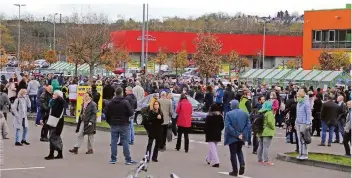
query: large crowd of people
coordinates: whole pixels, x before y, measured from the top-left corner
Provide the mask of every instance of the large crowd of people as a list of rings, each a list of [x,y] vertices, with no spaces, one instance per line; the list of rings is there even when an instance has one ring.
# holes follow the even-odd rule
[[[137,103],[149,94],[153,95],[148,107],[143,109],[143,124],[148,134],[148,143],[146,147],[147,159],[158,163],[158,151],[165,152],[168,138],[168,131],[172,131],[177,140],[175,148],[178,152],[181,148],[182,135],[184,139],[184,152],[189,153],[189,133],[191,132],[193,107],[187,97],[192,97],[203,105],[200,111],[208,113],[205,120],[205,140],[209,146],[209,152],[205,160],[207,164],[213,163],[212,167],[220,167],[220,162],[216,147],[221,141],[224,129],[224,144],[229,146],[232,170],[229,174],[235,176],[245,174],[245,165],[242,147],[247,144],[249,148],[253,145],[253,154],[257,154],[259,164],[270,166],[275,164],[268,158],[271,143],[277,129],[286,129],[287,142],[296,145],[295,150],[299,155],[297,159],[309,159],[308,148],[311,136],[322,137],[319,146],[326,146],[326,132],[329,132],[327,146],[332,146],[332,143],[343,143],[346,156],[350,156],[351,126],[351,88],[337,87],[329,88],[325,91],[319,88],[300,86],[289,83],[285,88],[277,84],[273,85],[247,86],[245,82],[234,81],[224,86],[219,80],[208,83],[180,80],[175,83],[168,79],[138,79],[121,80],[117,78],[97,77],[92,81],[84,77],[67,77],[49,74],[43,77],[37,77],[23,74],[20,79],[15,75],[7,81],[5,77],[1,77],[0,108],[2,112],[0,116],[0,140],[8,138],[8,112],[13,115],[13,126],[15,130],[15,146],[31,145],[28,138],[28,113],[36,113],[36,125],[42,127],[39,139],[43,142],[49,142],[49,154],[45,159],[62,159],[63,142],[60,136],[63,130],[65,115],[76,116],[77,89],[78,85],[91,86],[91,91],[85,93],[76,131],[77,135],[77,140],[70,153],[77,154],[86,134],[88,138],[88,149],[86,154],[94,154],[94,136],[96,132],[97,115],[100,96],[96,89],[97,85],[103,87],[102,97],[103,101],[102,118],[110,125],[111,139],[111,156],[110,163],[114,165],[117,161],[118,144],[122,146],[126,165],[136,164],[130,153],[130,145],[134,145],[134,126]],[[172,94],[181,94],[177,104]],[[54,156],[54,150],[59,154]]]

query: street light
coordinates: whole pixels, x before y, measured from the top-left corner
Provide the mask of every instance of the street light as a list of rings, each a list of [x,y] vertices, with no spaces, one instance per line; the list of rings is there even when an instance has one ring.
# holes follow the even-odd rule
[[[19,10],[19,14],[18,27],[18,47],[17,56],[17,60],[19,60],[20,56],[20,31],[21,33],[20,27],[21,15],[20,17],[21,13],[21,6],[26,6],[26,4],[14,4],[14,6],[18,6]]]
[[[54,51],[56,51],[56,27],[55,16],[59,14],[57,13],[55,13],[54,16],[54,34],[53,47]]]
[[[266,23],[271,21],[270,20],[269,18],[269,20],[265,18],[263,24],[263,47],[262,52],[263,50],[262,59],[262,66],[264,70],[264,66],[265,52],[266,37]]]

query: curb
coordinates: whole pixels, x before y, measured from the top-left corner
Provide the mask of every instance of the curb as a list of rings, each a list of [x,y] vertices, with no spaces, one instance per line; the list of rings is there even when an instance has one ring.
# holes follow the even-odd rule
[[[321,161],[313,160],[307,159],[309,160],[299,160],[296,158],[292,156],[287,155],[282,153],[278,153],[276,159],[283,161],[299,164],[311,166],[334,170],[346,172],[351,172],[351,166],[342,165],[338,164]]]
[[[110,132],[110,128],[103,127],[97,126],[96,125],[96,130],[106,132]],[[147,135],[147,132],[145,131],[135,131],[135,135]],[[77,125],[76,123],[68,122],[64,122],[65,125],[73,127],[76,127]],[[36,118],[34,117],[33,117],[28,116],[28,118],[27,116],[28,120],[34,120],[35,122]]]

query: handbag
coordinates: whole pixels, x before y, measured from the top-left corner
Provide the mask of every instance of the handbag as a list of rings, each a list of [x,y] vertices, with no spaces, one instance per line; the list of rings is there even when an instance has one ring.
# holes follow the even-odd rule
[[[63,111],[64,112],[63,110],[59,118],[56,117],[51,115],[51,110],[50,108],[49,117],[46,124],[52,127],[56,127],[59,121],[63,115]]]

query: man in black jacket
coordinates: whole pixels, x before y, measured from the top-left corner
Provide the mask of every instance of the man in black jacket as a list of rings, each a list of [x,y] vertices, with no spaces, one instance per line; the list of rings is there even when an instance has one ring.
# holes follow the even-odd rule
[[[52,98],[52,87],[53,86],[49,85],[45,87],[45,91],[41,94],[40,99],[40,107],[41,112],[42,120],[43,123],[40,123],[44,126],[42,126],[41,135],[40,141],[44,142],[48,142],[48,129],[49,129],[47,125],[46,124],[47,121],[49,116],[50,108],[49,103]]]
[[[328,146],[331,146],[331,144],[334,132],[335,126],[337,122],[337,118],[338,106],[333,100],[334,100],[334,96],[333,95],[329,95],[328,97],[328,101],[323,104],[322,107],[321,111],[322,137],[321,144],[318,145],[321,146],[325,146],[326,133],[327,129],[329,129],[329,133]]]
[[[131,106],[133,110],[133,113],[137,107],[137,100],[134,94],[133,95],[132,87],[128,86],[127,88],[126,86],[126,95],[125,99],[128,101]],[[133,145],[134,141],[134,116],[133,114],[130,118],[130,135],[129,144],[132,145]]]
[[[344,97],[341,95],[337,97],[337,103],[338,107],[337,116],[337,122],[335,127],[335,131],[336,139],[333,143],[340,143],[340,132],[341,134],[343,139],[344,134],[344,130],[345,122],[347,114],[347,108],[344,102]]]
[[[227,112],[231,111],[230,103],[235,97],[235,95],[233,91],[232,92],[232,88],[231,84],[227,84],[227,86],[224,92],[223,100],[224,110],[224,114],[225,116]]]
[[[132,159],[130,155],[129,144],[128,144],[130,132],[129,126],[130,124],[130,117],[133,116],[133,110],[130,104],[127,100],[123,98],[123,89],[118,87],[115,93],[117,95],[112,99],[107,108],[106,115],[106,122],[110,125],[111,135],[111,157],[110,164],[115,164],[117,161],[117,143],[119,139],[123,146],[123,151],[125,158],[125,165],[137,164]]]
[[[105,99],[109,100],[113,98],[114,94],[114,89],[111,85],[111,82],[110,81],[106,81],[106,84],[103,89],[103,99]]]

